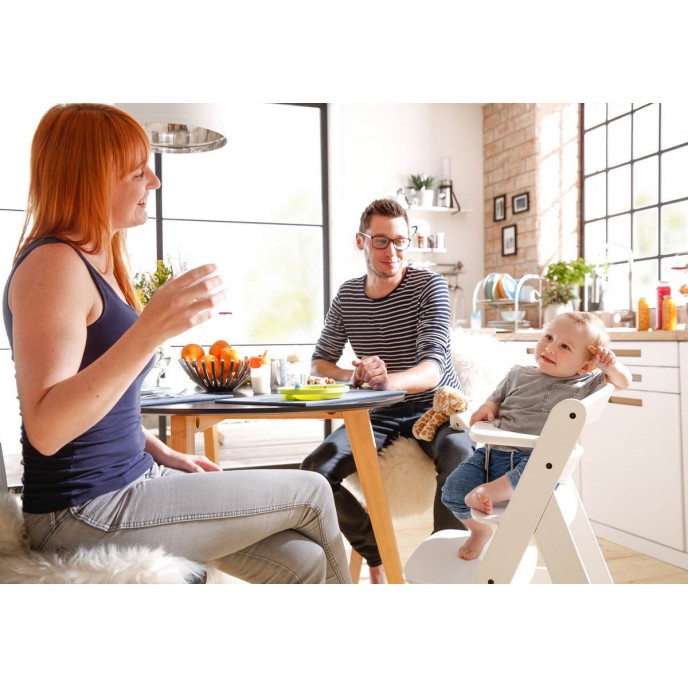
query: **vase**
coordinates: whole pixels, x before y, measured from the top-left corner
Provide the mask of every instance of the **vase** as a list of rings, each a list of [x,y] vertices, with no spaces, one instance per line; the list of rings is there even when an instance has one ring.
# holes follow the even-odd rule
[[[424,189],[420,191],[421,201],[421,206],[427,207],[429,206],[433,206],[434,200],[434,191],[431,189]]]

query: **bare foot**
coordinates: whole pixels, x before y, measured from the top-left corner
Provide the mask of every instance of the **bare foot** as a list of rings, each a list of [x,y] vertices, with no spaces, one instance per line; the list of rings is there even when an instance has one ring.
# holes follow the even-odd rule
[[[467,560],[473,560],[479,557],[485,545],[490,537],[491,529],[486,530],[488,531],[477,533],[472,533],[458,551],[458,557]]]
[[[491,498],[484,486],[479,486],[467,494],[465,500],[466,504],[472,508],[474,508],[486,514],[491,514],[493,511]]]
[[[387,580],[383,565],[369,567],[370,581],[371,584],[386,584]]]

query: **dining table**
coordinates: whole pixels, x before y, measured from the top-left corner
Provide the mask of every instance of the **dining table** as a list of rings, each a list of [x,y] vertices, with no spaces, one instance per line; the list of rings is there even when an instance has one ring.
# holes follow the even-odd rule
[[[318,400],[287,400],[280,393],[259,395],[237,394],[210,394],[206,393],[151,397],[141,397],[141,415],[165,416],[170,418],[170,431],[169,446],[183,453],[196,454],[196,433],[204,433],[206,456],[217,463],[217,424],[226,419],[301,419],[342,420],[346,429],[365,501],[388,581],[399,584],[405,582],[391,516],[379,464],[378,455],[369,414],[372,409],[388,406],[402,401],[407,393],[403,391],[379,391],[368,389],[349,389],[341,398]]]

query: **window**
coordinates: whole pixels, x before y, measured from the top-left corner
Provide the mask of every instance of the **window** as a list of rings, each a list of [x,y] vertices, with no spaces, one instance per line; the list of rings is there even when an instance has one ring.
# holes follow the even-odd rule
[[[159,155],[156,162],[161,181],[162,216],[158,222],[152,219],[147,230],[133,229],[128,233],[134,270],[150,270],[155,260],[154,250],[170,262],[177,273],[203,263],[215,262],[229,289],[229,298],[222,309],[233,314],[227,318],[214,318],[170,342],[175,347],[193,341],[205,345],[222,338],[240,347],[277,346],[276,353],[287,347],[313,348],[321,327],[324,307],[328,302],[326,260],[327,235],[323,205],[324,152],[322,148],[325,107],[262,104],[241,106],[231,105],[224,107],[228,144],[216,151],[187,155]],[[156,226],[159,234],[157,248],[154,240]],[[149,214],[156,208],[151,197]]]
[[[604,103],[584,105],[582,120],[583,142],[582,187],[583,193],[583,255],[590,262],[600,265],[609,264],[605,310],[634,309],[638,298],[645,295],[652,304],[657,281],[667,281],[675,287],[678,273],[670,268],[688,264],[688,104],[664,103]],[[632,256],[631,293],[629,296],[629,260]]]

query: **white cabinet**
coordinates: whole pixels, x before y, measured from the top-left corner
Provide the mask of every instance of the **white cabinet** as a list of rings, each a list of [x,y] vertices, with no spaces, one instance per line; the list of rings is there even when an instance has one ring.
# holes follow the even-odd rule
[[[585,448],[580,467],[580,491],[582,500],[593,526],[599,524],[680,551],[685,551],[685,539],[683,518],[683,492],[681,459],[680,402],[678,393],[634,391],[632,387],[627,391],[615,393],[601,420],[587,428],[581,442]]]

